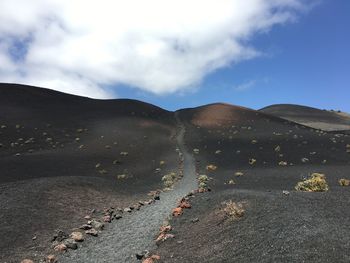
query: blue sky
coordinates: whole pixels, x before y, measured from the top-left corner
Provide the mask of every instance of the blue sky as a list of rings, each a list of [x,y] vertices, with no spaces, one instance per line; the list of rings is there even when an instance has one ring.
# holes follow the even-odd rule
[[[350,0],[205,0],[150,0],[146,1],[132,0],[92,0],[88,1],[52,0],[25,1],[21,0],[2,0],[0,12],[0,82],[13,82],[43,87],[78,95],[96,98],[130,98],[149,102],[170,110],[218,102],[224,102],[258,109],[272,104],[283,103],[299,104],[328,109],[339,109],[350,113],[350,49]]]
[[[120,97],[133,98],[149,102],[170,110],[187,107],[193,107],[214,102],[223,102],[258,109],[271,104],[286,103],[298,104],[329,109],[340,109],[350,113],[350,1],[344,0],[322,1],[322,2],[306,14],[300,16],[297,22],[286,25],[277,26],[267,33],[256,36],[253,41],[253,45],[266,54],[261,57],[239,63],[228,68],[220,69],[206,77],[196,91],[182,94],[172,94],[168,96],[156,96],[125,87],[117,89]]]

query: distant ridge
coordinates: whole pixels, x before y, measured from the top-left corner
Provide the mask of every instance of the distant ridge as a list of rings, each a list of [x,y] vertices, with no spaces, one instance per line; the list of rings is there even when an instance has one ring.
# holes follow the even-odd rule
[[[323,110],[306,106],[290,104],[276,104],[274,105],[268,106],[261,109],[259,111],[275,116],[305,125],[313,128],[325,130],[329,131],[333,131],[350,130],[350,115],[346,113],[331,111]]]

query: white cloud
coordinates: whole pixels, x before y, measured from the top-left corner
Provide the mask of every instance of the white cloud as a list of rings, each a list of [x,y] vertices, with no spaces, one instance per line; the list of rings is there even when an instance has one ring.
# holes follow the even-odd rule
[[[297,15],[304,7],[298,0],[149,0],[73,0],[1,0],[0,7],[0,81],[17,82],[46,87],[75,94],[100,98],[112,96],[102,88],[107,85],[125,84],[157,94],[166,94],[194,88],[208,74],[218,69],[259,55],[259,51],[249,45],[249,39],[257,33],[267,31],[275,25],[293,21]]]
[[[239,91],[244,91],[248,90],[252,88],[256,85],[256,80],[252,80],[245,82],[236,86],[235,88],[234,86],[234,90]]]

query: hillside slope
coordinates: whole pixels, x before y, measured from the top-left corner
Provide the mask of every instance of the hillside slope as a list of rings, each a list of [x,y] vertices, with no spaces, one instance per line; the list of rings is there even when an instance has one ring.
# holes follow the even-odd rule
[[[349,135],[329,133],[313,129],[266,114],[262,112],[226,104],[212,104],[196,108],[181,110],[179,114],[186,125],[186,132],[185,140],[189,148],[193,150],[197,165],[197,174],[209,176],[210,192],[195,195],[191,200],[192,209],[185,211],[183,216],[173,218],[171,222],[175,239],[168,240],[160,245],[157,252],[165,262],[324,262],[349,262],[350,254],[346,248],[350,243],[348,222],[350,215],[347,204],[350,200],[350,187],[341,187],[337,181],[341,178],[350,179],[348,171],[350,167],[350,154],[346,152],[350,139]],[[297,183],[315,172],[325,174],[330,190],[318,193],[298,192],[294,189]],[[237,211],[240,206],[244,211],[240,218],[233,216]],[[229,206],[233,201],[237,206]]]
[[[149,200],[149,192],[163,187],[161,179],[164,174],[177,171],[178,159],[174,137],[175,127],[174,114],[152,105],[138,101],[122,99],[114,100],[94,100],[34,87],[10,84],[0,84],[0,196],[0,230],[3,234],[0,244],[0,262],[18,262],[21,257],[36,255],[35,259],[41,259],[50,247],[50,241],[56,229],[61,229],[68,232],[85,222],[84,217],[96,209],[95,216],[99,216],[100,211],[108,207],[121,208],[132,206],[140,200]]]
[[[325,130],[329,131],[333,131],[350,130],[350,115],[345,113],[339,112],[322,110],[310,107],[290,104],[276,104],[260,109],[260,111],[268,114],[299,123],[313,128]]]

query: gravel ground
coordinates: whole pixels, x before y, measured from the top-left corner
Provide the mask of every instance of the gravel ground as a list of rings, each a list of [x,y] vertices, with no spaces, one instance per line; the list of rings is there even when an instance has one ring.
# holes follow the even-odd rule
[[[156,247],[154,240],[159,228],[168,217],[173,207],[176,207],[177,201],[191,191],[197,188],[197,183],[195,170],[194,159],[191,154],[187,151],[183,143],[183,139],[185,131],[184,127],[177,117],[179,127],[179,131],[177,135],[177,140],[178,146],[184,157],[184,163],[183,172],[184,176],[180,182],[175,186],[173,191],[161,193],[159,201],[140,210],[126,216],[112,225],[106,231],[102,233],[100,238],[93,239],[89,242],[84,242],[81,247],[77,251],[73,251],[63,255],[59,260],[61,262],[85,262],[83,263],[92,262],[137,262],[135,254],[144,250],[154,250]]]

